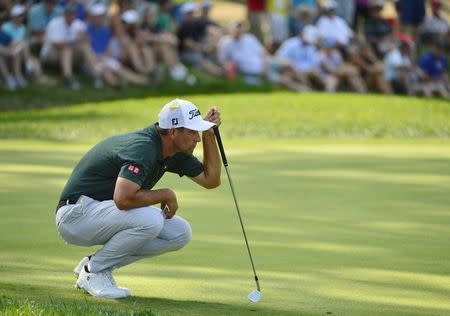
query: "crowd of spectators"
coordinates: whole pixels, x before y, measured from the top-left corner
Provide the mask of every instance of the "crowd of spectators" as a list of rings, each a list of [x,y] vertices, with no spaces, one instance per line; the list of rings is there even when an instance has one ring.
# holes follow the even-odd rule
[[[248,85],[258,85],[264,80],[300,92],[315,90],[333,92],[342,89],[363,93],[374,90],[384,94],[396,93],[434,95],[449,98],[450,92],[447,56],[449,52],[450,34],[449,23],[442,14],[442,0],[395,0],[396,17],[386,18],[382,13],[386,3],[382,0],[246,0],[248,19],[221,25],[210,18],[210,9],[215,3],[211,1],[177,3],[166,0],[0,0],[0,76],[7,89],[13,90],[25,87],[33,80],[43,85],[52,83],[45,74],[50,67],[57,70],[64,85],[73,90],[79,90],[81,86],[76,76],[81,73],[91,79],[94,87],[100,90],[105,84],[121,88],[126,82],[146,86],[153,85],[164,77],[191,85],[196,84],[197,79],[190,71],[195,68],[210,75],[233,80],[238,73]]]

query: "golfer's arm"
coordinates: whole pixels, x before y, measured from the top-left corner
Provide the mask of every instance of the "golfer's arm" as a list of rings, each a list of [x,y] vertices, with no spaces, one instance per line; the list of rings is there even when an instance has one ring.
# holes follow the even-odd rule
[[[221,164],[219,152],[217,146],[215,137],[213,131],[207,131],[202,133],[203,149],[203,163],[204,171],[196,177],[190,178],[195,182],[200,185],[208,189],[212,189],[218,187],[220,184],[221,168]]]
[[[166,204],[168,203],[166,202],[175,198],[175,194],[172,190],[168,189],[147,190],[141,189],[139,185],[125,178],[119,177],[117,178],[113,199],[118,209],[122,210],[126,210],[134,208],[152,205],[157,204],[162,202]]]

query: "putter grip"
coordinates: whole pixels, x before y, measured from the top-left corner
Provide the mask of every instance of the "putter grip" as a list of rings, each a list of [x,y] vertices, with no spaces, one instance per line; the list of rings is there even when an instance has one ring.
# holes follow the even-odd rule
[[[217,140],[220,152],[224,166],[227,167],[228,165],[227,159],[225,154],[223,145],[220,134],[219,129],[218,127],[214,127],[213,129]]]

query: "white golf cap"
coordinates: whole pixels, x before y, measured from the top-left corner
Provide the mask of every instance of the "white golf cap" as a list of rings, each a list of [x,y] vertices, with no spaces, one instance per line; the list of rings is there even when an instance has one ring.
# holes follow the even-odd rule
[[[90,14],[94,16],[100,16],[106,14],[107,10],[106,6],[102,3],[98,3],[89,8],[89,14]]]
[[[323,8],[326,9],[330,10],[331,9],[336,9],[338,5],[337,4],[335,0],[326,0],[323,5]]]
[[[180,99],[175,99],[165,105],[158,115],[158,122],[160,127],[164,129],[177,128],[183,127],[189,129],[197,131],[204,131],[209,129],[215,125],[214,123],[206,121],[202,119],[201,114],[197,107],[192,103],[188,101]]]
[[[303,28],[302,35],[302,39],[309,44],[315,45],[318,41],[319,37],[319,33],[317,27],[316,27],[312,25],[307,25]]]
[[[14,17],[22,15],[26,11],[26,7],[23,5],[17,4],[19,5],[15,5],[11,8],[10,13],[11,17]]]
[[[188,2],[184,4],[183,4],[180,10],[181,10],[182,13],[185,14],[195,11],[197,8],[197,4],[193,2]]]
[[[139,19],[139,15],[137,11],[132,9],[130,10],[126,10],[121,16],[122,19],[125,23],[129,24],[133,24],[137,23]]]

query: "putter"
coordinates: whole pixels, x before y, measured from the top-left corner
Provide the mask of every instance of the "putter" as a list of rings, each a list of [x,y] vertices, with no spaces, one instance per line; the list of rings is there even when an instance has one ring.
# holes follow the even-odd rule
[[[230,174],[228,168],[228,164],[220,134],[218,127],[214,127],[214,131],[218,144],[223,164],[224,165],[229,182],[234,201],[239,219],[245,241],[248,253],[253,271],[256,284],[256,289],[250,293],[249,292],[248,298],[251,302],[256,303],[260,301],[262,295],[261,292],[258,278],[257,276],[255,267],[250,249],[247,238],[240,212],[239,206],[236,197],[233,185]]]

